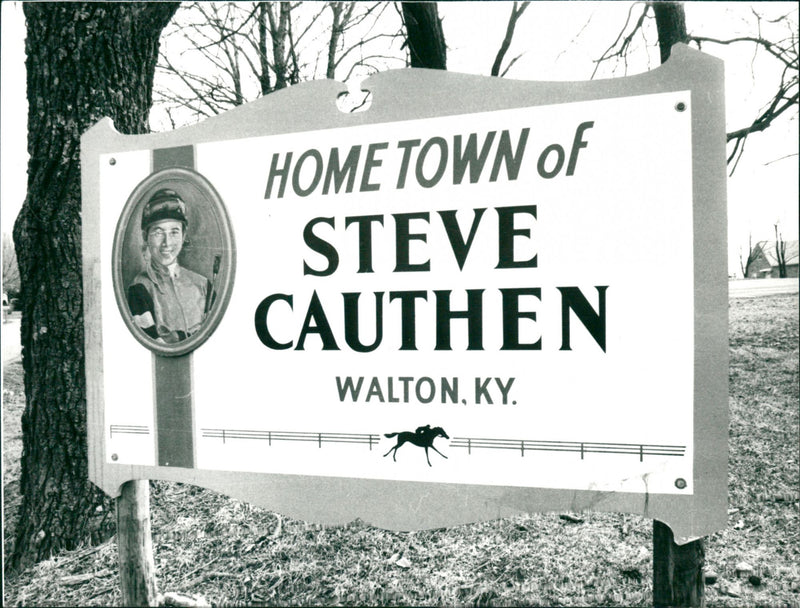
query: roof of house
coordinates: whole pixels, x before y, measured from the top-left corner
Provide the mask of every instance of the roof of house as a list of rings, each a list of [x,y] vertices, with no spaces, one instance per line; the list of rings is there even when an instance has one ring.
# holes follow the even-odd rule
[[[770,265],[771,266],[778,266],[775,247],[775,240],[771,241],[761,241],[756,244],[754,251],[760,250]],[[795,240],[785,241],[785,260],[786,264],[797,264],[800,260],[800,241]]]

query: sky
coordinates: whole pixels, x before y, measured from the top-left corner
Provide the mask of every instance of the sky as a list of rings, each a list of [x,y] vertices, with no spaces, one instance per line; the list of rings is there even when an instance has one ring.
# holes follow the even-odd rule
[[[739,252],[743,247],[745,257],[750,234],[754,242],[774,239],[774,224],[778,223],[785,240],[798,239],[798,125],[796,109],[764,132],[752,135],[747,141],[745,155],[728,183],[728,208],[729,274],[739,273]],[[526,80],[589,80],[594,68],[594,62],[613,41],[625,22],[630,2],[541,2],[532,4],[520,20],[507,59],[523,54],[506,76]],[[9,234],[25,196],[27,159],[26,144],[27,104],[25,98],[24,43],[24,20],[20,3],[3,1],[2,10],[0,94],[0,229]],[[448,70],[487,75],[503,36],[511,4],[507,2],[455,2],[438,4],[448,46]],[[748,126],[769,99],[776,85],[775,63],[763,51],[754,54],[752,45],[708,45],[703,50],[726,61],[726,121],[728,131]],[[687,27],[691,33],[720,37],[754,32],[752,7],[770,18],[794,10],[794,23],[797,28],[797,4],[792,2],[686,2]],[[627,67],[627,76],[658,67],[657,50],[636,53]],[[597,77],[620,77],[626,74],[621,65],[607,65]],[[649,22],[651,43],[655,41],[654,25]]]

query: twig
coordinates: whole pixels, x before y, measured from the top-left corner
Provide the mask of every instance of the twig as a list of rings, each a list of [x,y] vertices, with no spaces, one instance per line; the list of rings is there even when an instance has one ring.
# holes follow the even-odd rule
[[[79,550],[72,555],[68,556],[61,564],[64,565],[72,564],[81,560],[99,551],[114,542],[115,542],[115,536],[98,545]]]
[[[798,156],[797,152],[789,154],[783,156],[764,163],[765,166],[793,157]]]
[[[199,566],[182,577],[187,580],[191,575],[193,575],[200,570],[207,568],[220,559],[220,555]],[[187,584],[187,587],[192,587],[199,582],[205,577],[203,576],[190,580]]]
[[[70,586],[75,585],[80,585],[96,578],[102,578],[110,576],[114,573],[109,568],[98,572],[91,572],[82,574],[63,576],[60,580],[61,584]]]

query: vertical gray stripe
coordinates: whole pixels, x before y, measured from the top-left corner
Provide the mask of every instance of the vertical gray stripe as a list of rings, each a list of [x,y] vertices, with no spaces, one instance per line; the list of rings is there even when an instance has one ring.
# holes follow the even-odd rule
[[[192,353],[172,358],[154,353],[156,412],[156,445],[158,466],[194,468],[193,406],[192,367]],[[194,147],[190,145],[172,148],[154,149],[152,153],[153,172],[172,167],[194,168]]]
[[[195,160],[194,155],[194,146],[189,145],[171,148],[154,149],[152,153],[153,171],[155,172],[166,168],[175,167],[181,167],[190,169],[194,169]]]
[[[193,392],[191,373],[191,353],[175,357],[155,355],[156,409],[156,416],[158,459],[159,466],[194,468],[194,460],[193,415],[192,410]]]

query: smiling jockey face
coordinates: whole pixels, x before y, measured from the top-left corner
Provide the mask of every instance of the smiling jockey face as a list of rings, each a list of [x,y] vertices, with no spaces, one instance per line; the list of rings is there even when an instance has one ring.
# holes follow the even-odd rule
[[[148,227],[147,234],[147,246],[150,252],[151,259],[162,266],[168,267],[176,262],[184,243],[185,238],[184,225],[181,221],[170,219],[154,222]]]
[[[187,213],[186,204],[174,190],[164,188],[157,191],[150,197],[143,211],[141,225],[145,242],[153,261],[159,265],[167,267],[175,263],[185,241],[187,224]]]

